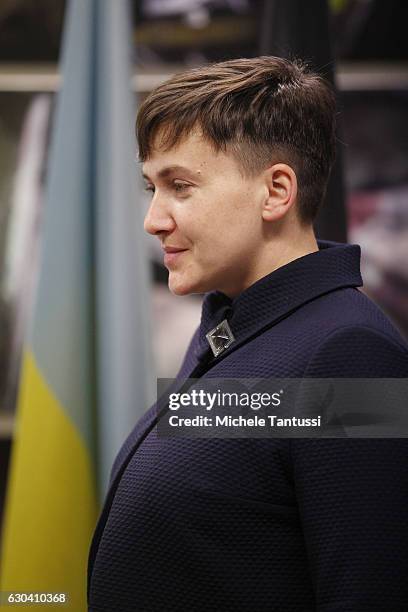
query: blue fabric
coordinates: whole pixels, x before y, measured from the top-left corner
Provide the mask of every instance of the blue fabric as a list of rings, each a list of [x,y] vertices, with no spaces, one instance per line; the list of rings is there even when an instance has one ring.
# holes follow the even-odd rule
[[[112,470],[110,488],[91,545],[88,572],[89,611],[173,611],[296,612],[397,611],[408,610],[408,441],[404,439],[181,439],[158,437],[156,429],[158,406],[154,405],[133,429],[118,455]],[[362,283],[359,269],[360,247],[319,241],[319,252],[297,259],[256,282],[233,300],[218,291],[204,296],[201,323],[193,337],[174,386],[178,389],[186,377],[408,377],[408,348],[382,311],[357,289]],[[212,355],[205,334],[227,317],[236,341],[215,359]]]

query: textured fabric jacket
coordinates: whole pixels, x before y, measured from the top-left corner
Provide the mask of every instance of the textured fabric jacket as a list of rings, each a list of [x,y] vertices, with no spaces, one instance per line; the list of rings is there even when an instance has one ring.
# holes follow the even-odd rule
[[[91,545],[88,572],[89,611],[96,612],[204,612],[227,611],[236,612],[307,612],[408,611],[408,441],[404,439],[178,439],[157,436],[157,405],[146,413],[127,438],[113,465],[110,488]],[[401,337],[381,311],[357,287],[362,284],[359,268],[360,247],[319,241],[320,250],[289,263],[258,281],[233,300],[218,291],[204,297],[201,323],[193,337],[178,376],[180,382],[189,377],[408,377],[408,350]],[[236,339],[219,357],[213,357],[204,334],[226,318]]]

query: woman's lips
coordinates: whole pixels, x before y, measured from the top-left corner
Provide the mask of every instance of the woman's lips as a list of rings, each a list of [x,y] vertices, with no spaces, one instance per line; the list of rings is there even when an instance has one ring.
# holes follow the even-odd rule
[[[169,252],[165,252],[164,259],[164,265],[168,265],[176,262],[181,255],[187,251],[187,249],[182,249],[184,250],[169,250]]]

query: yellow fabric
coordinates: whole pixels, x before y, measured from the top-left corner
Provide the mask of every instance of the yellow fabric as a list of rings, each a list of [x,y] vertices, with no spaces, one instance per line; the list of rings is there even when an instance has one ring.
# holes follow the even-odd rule
[[[24,358],[17,418],[17,427],[13,449],[3,530],[0,587],[0,591],[67,593],[69,605],[19,605],[17,609],[33,611],[37,609],[81,612],[86,610],[86,569],[89,546],[97,515],[97,499],[91,457],[81,436],[67,416],[46,382],[36,364],[34,356],[28,350]]]

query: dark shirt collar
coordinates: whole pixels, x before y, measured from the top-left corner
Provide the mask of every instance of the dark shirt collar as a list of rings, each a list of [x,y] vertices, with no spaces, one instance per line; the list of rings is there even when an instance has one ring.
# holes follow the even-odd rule
[[[318,240],[319,251],[303,256],[281,267],[260,279],[233,299],[218,290],[206,294],[203,301],[198,345],[196,351],[198,359],[203,359],[208,355],[209,347],[206,334],[226,318],[236,341],[221,355],[234,350],[234,346],[259,332],[298,308],[303,304],[319,296],[343,287],[357,287],[363,284],[360,272],[360,246]]]

